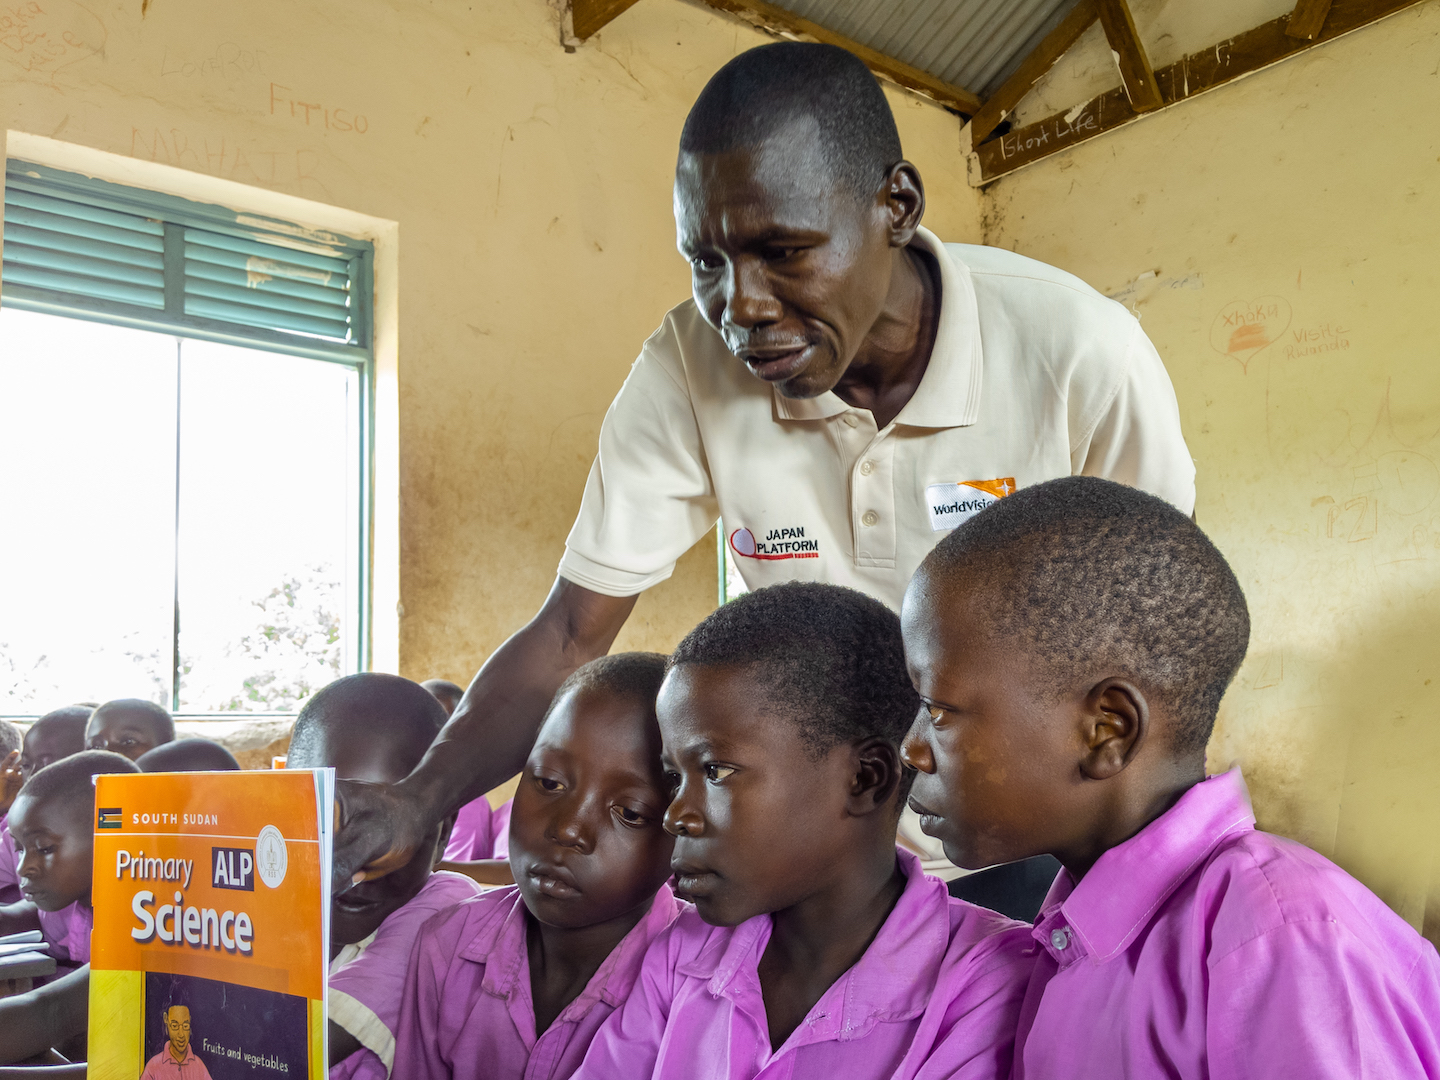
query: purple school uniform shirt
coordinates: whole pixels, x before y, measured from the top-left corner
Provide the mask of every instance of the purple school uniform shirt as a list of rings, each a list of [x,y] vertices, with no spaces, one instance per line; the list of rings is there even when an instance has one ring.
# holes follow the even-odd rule
[[[444,856],[447,861],[471,861],[487,859],[504,859],[508,857],[508,829],[512,803],[508,801],[494,810],[484,796],[462,806],[457,815]]]
[[[12,903],[23,898],[19,887],[18,858],[15,844],[8,827],[8,813],[0,816],[0,903]]]
[[[566,1080],[579,1065],[596,1030],[631,993],[648,947],[687,906],[676,900],[668,886],[660,888],[648,913],[607,957],[581,993],[565,1007],[551,1025],[537,1037],[527,951],[526,910],[517,889],[512,886],[486,892],[431,920],[422,930],[412,955],[397,1040],[395,1067],[396,1080],[467,1080]]]
[[[394,1064],[395,1033],[399,1020],[409,957],[422,926],[434,916],[478,894],[481,888],[466,876],[442,871],[432,873],[415,897],[391,914],[366,942],[344,947],[332,963],[329,978],[329,1018],[356,1038],[363,1047],[329,1069],[330,1080],[385,1080]]]
[[[42,935],[52,955],[59,961],[77,966],[90,963],[90,939],[93,926],[93,908],[78,901],[56,912],[37,911]]]
[[[767,914],[732,927],[713,927],[689,911],[651,948],[633,995],[598,1033],[575,1080],[788,1080],[795,1078],[862,1080],[937,1080],[942,1077],[989,1080],[1009,1075],[1015,1028],[1033,957],[1028,927],[948,896],[944,882],[923,874],[918,858],[903,849],[896,852],[907,882],[900,898],[861,959],[835,982],[780,1048],[772,1050],[757,968],[774,925]]]
[[[1298,844],[1256,830],[1244,782],[1236,770],[1200,783],[1136,836],[1105,853],[1077,886],[1064,870],[1052,888],[1033,932],[1041,950],[1026,998],[1017,1048],[1016,1080],[1167,1077],[1227,1080],[1295,1077],[1307,1080],[1440,1077],[1440,958],[1434,948],[1357,881],[1318,854]]]

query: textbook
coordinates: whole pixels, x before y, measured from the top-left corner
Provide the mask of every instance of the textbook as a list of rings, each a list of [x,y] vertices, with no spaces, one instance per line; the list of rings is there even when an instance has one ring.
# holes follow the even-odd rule
[[[323,1080],[327,1073],[326,1004],[335,772],[325,770],[103,775],[97,777],[89,1013],[89,1077],[94,1080],[269,1078],[273,1080]]]

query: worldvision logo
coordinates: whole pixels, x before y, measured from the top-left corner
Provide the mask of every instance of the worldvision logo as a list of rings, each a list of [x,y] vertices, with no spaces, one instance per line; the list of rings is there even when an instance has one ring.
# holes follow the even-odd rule
[[[991,480],[933,484],[925,489],[927,509],[933,532],[955,528],[998,500],[1016,491],[1016,484],[1013,476]]]
[[[758,540],[751,530],[743,527],[735,530],[730,534],[729,543],[732,550],[739,556],[759,560],[784,560],[800,558],[819,558],[818,539],[807,538],[803,526],[771,528],[763,540]]]

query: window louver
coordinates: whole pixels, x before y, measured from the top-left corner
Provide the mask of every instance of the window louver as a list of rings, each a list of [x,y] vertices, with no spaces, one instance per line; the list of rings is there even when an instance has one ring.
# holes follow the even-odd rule
[[[249,341],[291,352],[360,362],[369,352],[368,287],[373,248],[368,243],[326,234],[304,234],[282,222],[269,229],[265,220],[206,205],[14,161],[7,163],[4,209],[4,244],[0,296],[5,304],[183,333],[239,343]]]

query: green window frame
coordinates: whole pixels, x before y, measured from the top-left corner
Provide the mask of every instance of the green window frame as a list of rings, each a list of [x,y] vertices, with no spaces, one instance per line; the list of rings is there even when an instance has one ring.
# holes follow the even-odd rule
[[[373,582],[375,371],[373,348],[374,247],[371,242],[259,214],[103,180],[15,159],[6,160],[0,305],[293,355],[346,366],[358,372],[360,389],[359,520],[356,524],[359,610],[354,651],[360,671],[371,667],[371,598]],[[261,715],[236,712],[225,719]]]

